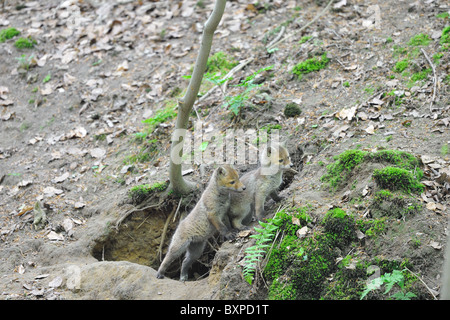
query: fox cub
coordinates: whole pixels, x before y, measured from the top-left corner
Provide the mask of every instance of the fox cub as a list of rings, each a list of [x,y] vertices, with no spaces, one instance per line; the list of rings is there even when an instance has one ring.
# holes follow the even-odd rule
[[[157,272],[157,278],[164,278],[165,271],[171,263],[185,252],[187,253],[182,263],[180,281],[186,281],[188,278],[188,272],[191,266],[202,254],[207,240],[217,232],[226,238],[230,238],[229,230],[223,221],[226,216],[230,203],[230,192],[243,192],[246,188],[239,179],[237,171],[229,165],[223,165],[215,170],[206,189],[203,193],[199,201],[191,212],[179,224],[172,238],[168,251]]]
[[[281,144],[277,144],[265,148],[261,154],[260,159],[261,165],[259,168],[247,173],[240,178],[246,187],[245,191],[238,195],[232,193],[230,207],[228,215],[232,227],[240,230],[248,228],[242,225],[242,221],[249,216],[253,210],[257,220],[261,220],[264,215],[264,203],[269,194],[274,201],[279,201],[283,198],[278,197],[277,190],[282,182],[282,176],[284,171],[289,170],[292,165],[288,150]]]

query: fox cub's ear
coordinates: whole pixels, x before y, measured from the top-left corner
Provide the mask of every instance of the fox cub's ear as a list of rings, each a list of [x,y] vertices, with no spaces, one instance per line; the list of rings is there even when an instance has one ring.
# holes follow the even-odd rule
[[[226,175],[227,171],[226,172],[226,168],[225,168],[221,166],[221,167],[218,168],[218,171],[219,175],[224,175],[222,176]]]

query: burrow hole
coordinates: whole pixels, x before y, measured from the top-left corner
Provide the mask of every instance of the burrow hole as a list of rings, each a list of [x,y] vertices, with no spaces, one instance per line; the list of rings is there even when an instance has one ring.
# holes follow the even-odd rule
[[[135,212],[125,219],[120,225],[118,230],[112,229],[107,236],[97,240],[92,251],[93,257],[100,261],[127,261],[151,267],[157,270],[167,252],[171,239],[180,219],[180,215],[184,217],[189,211],[184,212],[180,212],[175,222],[172,218],[168,224],[167,230],[162,247],[162,256],[158,251],[161,242],[164,226],[170,214],[174,209],[174,205],[170,204],[161,208]],[[206,277],[209,273],[210,268],[216,252],[212,246],[207,245],[203,254],[199,260],[193,264],[189,274],[189,280],[195,280]],[[170,267],[166,272],[166,277],[175,279],[179,279],[181,265],[184,254],[178,260],[174,261]]]

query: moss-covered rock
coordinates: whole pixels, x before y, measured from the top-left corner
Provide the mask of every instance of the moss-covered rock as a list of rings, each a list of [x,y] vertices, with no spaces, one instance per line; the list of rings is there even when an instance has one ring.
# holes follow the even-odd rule
[[[285,107],[284,111],[284,115],[289,118],[290,117],[295,117],[301,114],[302,111],[296,103],[288,103]]]
[[[407,152],[392,150],[383,150],[375,152],[370,152],[358,150],[347,150],[335,158],[335,162],[328,165],[326,174],[321,177],[321,182],[327,182],[333,190],[340,186],[352,176],[353,170],[366,163],[378,163],[385,164],[390,168],[396,168],[379,171],[372,176],[381,188],[393,190],[402,190],[406,192],[419,192],[422,188],[419,182],[423,174],[419,167],[419,162],[417,158]]]
[[[379,187],[384,189],[388,189],[392,191],[400,190],[409,193],[413,192],[416,193],[420,193],[424,191],[424,186],[419,182],[419,178],[408,170],[400,168],[389,166],[379,170],[374,170],[373,177]],[[419,176],[421,177],[421,172]]]
[[[343,247],[347,245],[356,238],[356,227],[355,222],[352,216],[348,215],[345,211],[339,208],[335,208],[329,211],[328,211],[323,220],[322,220],[325,230],[328,234],[333,240],[333,244],[339,247]]]
[[[264,276],[270,281],[269,296],[272,299],[319,299],[323,293],[327,286],[327,278],[336,268],[335,260],[339,254],[335,247],[343,248],[351,242],[355,237],[355,232],[356,228],[353,218],[341,209],[337,208],[328,212],[322,221],[323,231],[318,230],[311,235],[300,239],[293,232],[301,226],[296,225],[285,233],[281,241],[275,245],[270,255],[266,266],[264,270]]]

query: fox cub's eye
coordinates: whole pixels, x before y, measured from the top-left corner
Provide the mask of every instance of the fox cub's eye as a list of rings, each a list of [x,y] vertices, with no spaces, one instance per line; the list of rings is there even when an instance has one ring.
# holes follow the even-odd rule
[[[283,159],[281,159],[280,158],[279,163],[282,163],[283,161]]]
[[[236,181],[230,181],[230,183],[232,186],[235,182]]]

